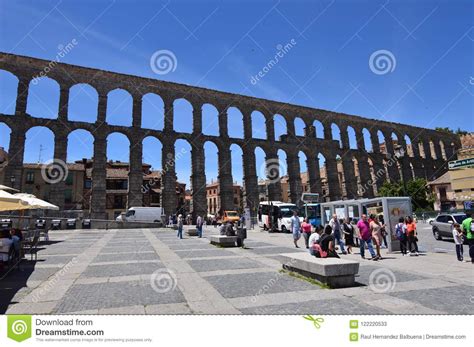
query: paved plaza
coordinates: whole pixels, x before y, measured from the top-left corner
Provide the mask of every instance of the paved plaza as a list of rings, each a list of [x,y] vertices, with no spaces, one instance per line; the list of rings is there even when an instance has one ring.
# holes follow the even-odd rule
[[[360,259],[358,253],[347,258],[361,261],[356,287],[340,289],[328,289],[281,271],[280,254],[307,251],[292,247],[291,235],[249,231],[245,249],[237,248],[221,248],[211,245],[205,237],[217,233],[217,229],[207,228],[202,239],[187,237],[182,240],[177,239],[175,232],[169,229],[96,230],[52,231],[48,242],[41,245],[37,262],[24,261],[21,271],[13,272],[0,282],[0,309],[2,313],[59,314],[75,313],[92,314],[467,314],[472,313],[474,306],[473,266],[469,263],[458,262],[454,254],[454,244],[448,241],[435,241],[430,234],[429,226],[420,227],[420,246],[428,251],[418,257],[403,257],[399,254],[386,254],[386,259],[376,262]]]

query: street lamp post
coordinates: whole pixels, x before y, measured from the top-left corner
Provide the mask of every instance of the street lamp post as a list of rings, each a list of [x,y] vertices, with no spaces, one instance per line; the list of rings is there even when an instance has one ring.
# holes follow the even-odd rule
[[[403,186],[403,192],[404,196],[407,196],[407,191],[406,182],[404,176],[403,157],[405,156],[405,152],[404,148],[400,145],[397,145],[394,149],[396,159],[400,166],[400,170],[401,178]]]

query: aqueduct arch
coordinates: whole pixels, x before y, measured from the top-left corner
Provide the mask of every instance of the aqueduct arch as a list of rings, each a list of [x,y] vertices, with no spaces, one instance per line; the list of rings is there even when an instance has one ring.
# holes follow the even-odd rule
[[[327,175],[328,199],[337,199],[343,197],[336,166],[342,164],[346,198],[369,197],[374,195],[374,186],[379,187],[384,180],[384,163],[393,160],[395,142],[391,139],[393,132],[399,140],[397,144],[407,149],[406,136],[411,142],[410,155],[403,158],[403,177],[427,177],[440,176],[446,169],[446,160],[452,160],[460,143],[456,136],[427,129],[283,103],[168,82],[59,63],[51,67],[50,61],[4,53],[0,53],[0,68],[18,77],[17,95],[14,115],[0,114],[0,122],[10,127],[9,158],[4,177],[7,185],[13,175],[17,186],[21,181],[26,132],[34,126],[45,126],[53,132],[55,137],[54,157],[66,162],[68,134],[80,128],[89,131],[94,137],[94,157],[92,174],[91,217],[102,218],[105,214],[106,180],[106,140],[109,134],[117,132],[125,135],[130,142],[128,206],[142,205],[141,187],[143,183],[142,164],[143,139],[151,135],[162,143],[163,197],[162,205],[167,213],[174,213],[177,204],[175,194],[176,174],[173,162],[175,155],[175,141],[184,138],[191,146],[192,175],[191,181],[194,215],[207,213],[206,185],[204,155],[204,143],[209,140],[218,146],[219,175],[222,209],[233,209],[231,145],[235,144],[242,148],[244,192],[244,204],[254,211],[258,203],[258,179],[255,155],[257,146],[264,150],[268,167],[278,160],[277,152],[281,149],[286,152],[291,200],[298,200],[301,192],[300,167],[298,153],[303,152],[306,157],[309,191],[322,194],[319,155],[324,155]],[[59,84],[58,119],[36,118],[27,113],[27,102],[30,83],[47,71],[47,77]],[[87,84],[97,91],[97,117],[95,123],[67,119],[70,89],[80,84]],[[108,94],[117,89],[124,90],[132,96],[132,127],[112,125],[106,122]],[[149,93],[157,94],[163,101],[164,126],[162,130],[142,128],[142,98]],[[174,102],[184,98],[192,107],[192,133],[175,132]],[[203,135],[202,106],[207,104],[214,106],[218,112],[219,136]],[[227,111],[230,107],[237,109],[242,116],[244,138],[234,138],[229,136]],[[258,129],[266,138],[253,138],[252,118],[254,110],[260,112],[265,120],[265,129]],[[51,186],[51,199],[54,204],[64,206],[63,181]],[[274,115],[280,115],[285,119],[287,130],[276,140]],[[268,186],[269,199],[278,200],[281,194],[278,180],[272,179]],[[400,172],[396,165],[387,166],[388,176],[391,180],[400,180]],[[301,119],[304,124],[304,136],[295,132],[295,118]],[[355,135],[356,145],[351,148],[347,130],[350,126]],[[340,129],[339,139],[333,139],[333,125]],[[385,139],[384,143],[380,143],[377,133],[380,129]],[[364,131],[370,135],[371,147],[364,138]],[[316,134],[315,124],[321,125],[323,129]],[[278,174],[278,168],[272,167],[271,175]],[[357,180],[355,166],[361,179]],[[424,158],[419,153],[423,148]]]

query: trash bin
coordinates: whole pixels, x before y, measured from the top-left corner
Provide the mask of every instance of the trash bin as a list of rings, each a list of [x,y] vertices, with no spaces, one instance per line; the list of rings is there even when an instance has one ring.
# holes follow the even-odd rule
[[[90,229],[91,227],[91,220],[89,219],[83,219],[82,224],[82,228],[85,229]]]
[[[76,229],[76,219],[67,219],[66,224],[66,229]]]
[[[57,219],[53,219],[55,220],[52,220],[51,225],[51,229],[54,230],[60,230],[61,228],[61,220]]]

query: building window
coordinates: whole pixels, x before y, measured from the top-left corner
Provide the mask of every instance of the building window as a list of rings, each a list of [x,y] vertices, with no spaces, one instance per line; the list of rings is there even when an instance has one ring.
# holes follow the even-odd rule
[[[65,182],[67,186],[68,185],[72,185],[73,183],[73,174],[70,172],[69,172]]]
[[[33,184],[35,180],[35,177],[34,172],[29,171],[29,172],[26,173],[26,183],[29,184]]]
[[[92,187],[92,180],[90,179],[88,179],[84,181],[84,188],[87,189],[91,189]]]
[[[124,196],[120,195],[114,195],[114,200],[113,207],[114,209],[118,209],[125,208],[124,200]]]
[[[457,189],[453,191],[456,193],[461,193],[462,191],[462,189]]]
[[[65,203],[69,204],[72,203],[72,191],[71,189],[67,189],[64,191],[65,199]]]

